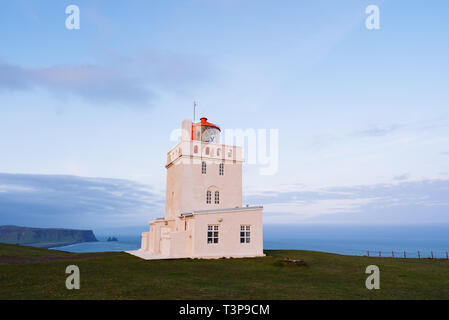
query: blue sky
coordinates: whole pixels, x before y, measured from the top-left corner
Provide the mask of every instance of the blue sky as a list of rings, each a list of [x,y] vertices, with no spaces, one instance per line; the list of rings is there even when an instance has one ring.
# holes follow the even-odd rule
[[[47,199],[49,190],[64,190],[64,196],[50,196],[55,207],[65,199],[73,199],[74,212],[96,212],[95,216],[134,211],[133,216],[117,218],[117,224],[137,224],[164,213],[159,204],[165,185],[164,155],[173,145],[170,134],[184,118],[191,117],[193,100],[199,100],[199,112],[224,128],[279,129],[279,172],[270,176],[259,175],[259,165],[246,165],[244,172],[245,197],[249,201],[265,204],[268,222],[331,221],[357,221],[370,223],[381,217],[384,222],[448,222],[449,148],[449,3],[443,0],[430,2],[397,0],[393,1],[240,1],[229,0],[165,1],[6,1],[2,2],[0,14],[0,159],[0,211],[13,224],[11,204],[30,200],[23,188],[38,175],[41,185],[32,184],[37,199]],[[120,196],[125,203],[136,201],[132,208],[116,203],[108,206],[113,197],[91,197],[91,210],[80,203],[74,190],[66,189],[66,180],[51,180],[59,175],[88,187],[82,191],[89,195],[91,178],[102,184],[110,178],[115,192],[124,184],[148,192],[135,198],[125,192]],[[386,186],[398,194],[390,195],[402,204],[394,209],[398,218],[389,220],[385,203],[387,195],[360,194],[360,188],[382,189]],[[71,4],[79,5],[81,13],[81,30],[67,30],[65,8]],[[353,196],[348,200],[307,198],[310,194],[329,192],[335,188],[348,188]],[[380,7],[380,30],[367,30],[365,8],[372,3]],[[410,206],[418,198],[432,205],[432,212],[423,204],[409,216]],[[49,219],[49,223],[60,226],[63,222]],[[86,220],[97,225],[101,219]],[[19,197],[16,185],[22,188]]]

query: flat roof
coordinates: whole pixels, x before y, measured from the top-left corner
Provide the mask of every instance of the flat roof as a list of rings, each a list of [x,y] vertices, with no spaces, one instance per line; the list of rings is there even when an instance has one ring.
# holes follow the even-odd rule
[[[239,211],[249,211],[259,209],[263,209],[263,206],[253,206],[249,207],[239,207],[233,208],[217,209],[201,210],[189,212],[185,212],[181,213],[181,216],[188,216],[198,214],[217,213],[223,213]]]

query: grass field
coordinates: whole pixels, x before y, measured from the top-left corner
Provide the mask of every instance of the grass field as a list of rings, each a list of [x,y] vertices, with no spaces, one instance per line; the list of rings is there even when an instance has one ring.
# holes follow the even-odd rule
[[[13,245],[0,244],[0,299],[290,299],[449,299],[449,261],[430,260],[359,257],[304,251],[266,251],[267,256],[263,258],[244,259],[194,260],[187,259],[154,261],[145,261],[125,253],[99,253],[77,254]],[[72,263],[80,268],[81,280],[81,290],[66,290],[65,285],[66,276],[65,268]],[[366,277],[365,270],[368,265],[377,265],[381,272],[381,290],[367,290],[365,286]],[[281,261],[286,257],[305,260],[306,266],[284,265]]]

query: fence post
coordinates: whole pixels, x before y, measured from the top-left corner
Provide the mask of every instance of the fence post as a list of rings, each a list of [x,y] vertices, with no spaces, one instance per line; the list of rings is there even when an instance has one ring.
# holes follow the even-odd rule
[[[379,251],[379,257],[381,257],[381,251]]]
[[[370,256],[369,251],[368,249],[367,254],[368,258]]]
[[[394,251],[392,251],[392,256],[394,259]]]
[[[406,251],[404,251],[404,258],[406,258]]]
[[[418,257],[420,260],[421,257],[419,249],[418,252]]]
[[[434,259],[434,255],[432,250],[431,253],[431,259]]]
[[[449,260],[448,250],[447,252],[446,250],[446,260]]]

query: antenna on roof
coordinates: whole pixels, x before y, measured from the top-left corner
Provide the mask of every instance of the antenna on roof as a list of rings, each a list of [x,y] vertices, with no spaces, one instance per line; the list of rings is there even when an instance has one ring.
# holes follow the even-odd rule
[[[193,116],[193,123],[195,123],[195,119],[196,109],[197,103],[198,102],[194,101]]]

